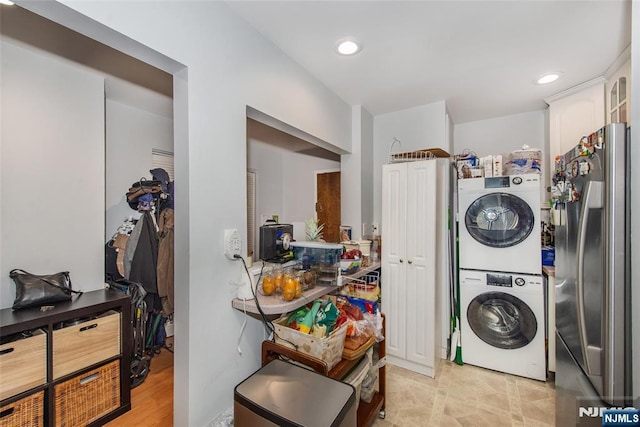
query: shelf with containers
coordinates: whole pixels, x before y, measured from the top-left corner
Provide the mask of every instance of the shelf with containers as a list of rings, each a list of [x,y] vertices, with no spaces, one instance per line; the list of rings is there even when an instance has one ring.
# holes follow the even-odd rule
[[[312,302],[316,299],[328,294],[334,293],[339,290],[339,286],[333,286],[317,285],[314,287],[303,291],[301,297],[288,301],[283,300],[279,295],[264,295],[258,290],[256,294],[259,304],[265,315],[277,315],[295,310],[300,307]],[[259,314],[259,312],[254,299],[244,300],[235,297],[232,301],[232,308],[254,314]],[[340,276],[343,283],[349,283],[351,279],[358,279],[380,268],[380,262],[375,262],[366,267],[362,267],[353,274]],[[261,266],[254,264],[254,266],[249,272],[258,276]]]
[[[365,267],[360,267],[354,274],[342,275],[340,268],[340,256],[344,247],[340,244],[316,242],[292,242],[291,246],[294,253],[294,260],[283,264],[265,263],[256,263],[249,271],[256,285],[256,297],[260,307],[265,315],[276,315],[292,311],[325,295],[336,292],[342,285],[354,279],[358,279],[380,268],[380,262],[373,262]],[[289,301],[284,300],[280,294],[276,293],[266,295],[261,291],[263,276],[274,269],[286,269],[288,268],[309,271],[314,275],[314,285],[302,291],[301,296]],[[255,299],[246,300],[235,298],[232,301],[232,307],[239,310],[254,314],[260,314]]]

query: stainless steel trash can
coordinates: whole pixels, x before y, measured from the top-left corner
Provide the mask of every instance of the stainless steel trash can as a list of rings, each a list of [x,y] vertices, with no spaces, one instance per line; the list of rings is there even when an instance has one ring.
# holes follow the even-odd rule
[[[354,387],[293,364],[277,360],[273,360],[236,386],[234,392],[234,425],[241,427],[292,426],[317,427],[327,427],[331,426],[350,427],[357,425],[357,408],[355,400],[356,393]]]

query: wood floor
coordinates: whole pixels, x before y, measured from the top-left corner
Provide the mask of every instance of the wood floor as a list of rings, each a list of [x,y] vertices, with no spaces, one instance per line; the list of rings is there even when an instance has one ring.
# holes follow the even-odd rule
[[[173,425],[173,353],[163,348],[160,353],[155,355],[152,360],[150,372],[145,381],[131,391],[132,409],[115,420],[107,424],[108,427],[129,427],[133,426],[158,427],[167,427]],[[174,338],[167,338],[167,346],[172,346]]]

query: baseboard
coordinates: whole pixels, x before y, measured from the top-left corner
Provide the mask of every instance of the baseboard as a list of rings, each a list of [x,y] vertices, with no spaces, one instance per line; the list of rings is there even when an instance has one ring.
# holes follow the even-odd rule
[[[441,347],[440,358],[443,359],[448,359],[448,349],[446,347],[444,348]]]
[[[417,373],[428,376],[435,379],[435,368],[419,364],[392,356],[387,355],[387,363],[406,369],[410,370]]]

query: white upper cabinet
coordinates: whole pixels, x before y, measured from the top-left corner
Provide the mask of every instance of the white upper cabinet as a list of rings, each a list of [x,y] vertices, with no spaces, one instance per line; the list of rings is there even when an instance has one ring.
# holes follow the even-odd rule
[[[625,64],[618,69],[609,79],[606,84],[606,123],[625,123],[629,121],[630,113],[630,107],[631,81],[630,77],[631,73],[631,62],[629,59]]]
[[[605,82],[604,78],[598,78],[548,98],[544,100],[549,104],[549,142],[550,146],[549,155],[549,177],[553,176],[556,156],[564,154],[580,142],[581,138],[592,133],[605,125]]]

